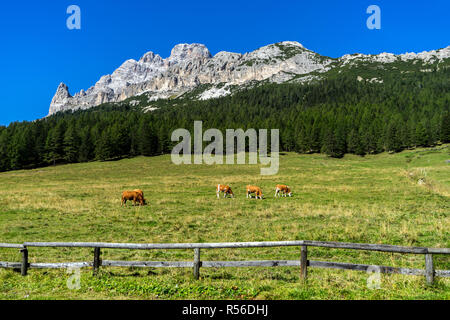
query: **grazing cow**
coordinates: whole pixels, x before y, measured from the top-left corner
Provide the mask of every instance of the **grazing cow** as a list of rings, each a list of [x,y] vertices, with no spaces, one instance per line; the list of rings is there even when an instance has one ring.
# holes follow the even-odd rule
[[[124,191],[122,194],[122,206],[125,205],[128,200],[133,201],[133,203],[135,206],[138,201],[141,206],[145,205],[145,201],[141,193],[134,191]]]
[[[224,185],[218,184],[217,186],[216,193],[218,200],[220,197],[220,192],[223,192],[224,194],[224,198],[226,198],[228,194],[229,195],[233,198],[234,198],[234,194],[231,189],[228,185]]]
[[[262,189],[256,186],[252,186],[248,185],[246,188],[246,192],[247,198],[251,198],[251,194],[254,193],[255,193],[256,197],[257,200],[258,198],[262,200],[263,196]]]
[[[284,195],[285,198],[288,195],[290,198],[292,195],[292,193],[290,187],[286,185],[278,185],[276,186],[275,197]]]

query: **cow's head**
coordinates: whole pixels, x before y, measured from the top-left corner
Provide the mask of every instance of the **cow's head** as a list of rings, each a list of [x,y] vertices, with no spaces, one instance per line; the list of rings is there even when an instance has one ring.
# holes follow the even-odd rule
[[[138,198],[137,198],[141,206],[145,205],[146,203],[146,202],[143,196],[141,195],[143,194],[138,194]]]
[[[290,187],[287,187],[287,193],[290,198],[292,196],[292,192]]]

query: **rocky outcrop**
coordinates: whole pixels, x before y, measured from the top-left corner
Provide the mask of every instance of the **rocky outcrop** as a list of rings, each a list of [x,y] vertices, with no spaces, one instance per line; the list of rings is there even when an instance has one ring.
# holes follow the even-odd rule
[[[346,55],[338,59],[334,59],[322,56],[303,47],[299,42],[285,41],[260,48],[252,52],[243,54],[222,51],[213,56],[203,44],[178,44],[173,48],[169,57],[165,59],[152,52],[148,52],[137,61],[132,59],[126,61],[110,75],[105,75],[92,87],[85,91],[83,90],[73,96],[70,95],[68,88],[64,83],[60,84],[50,106],[49,115],[60,111],[90,108],[108,102],[119,102],[131,97],[147,93],[149,101],[181,94],[203,84],[225,84],[219,88],[211,88],[210,92],[205,92],[198,98],[207,99],[229,94],[228,85],[241,85],[255,81],[261,81],[265,80],[278,83],[289,81],[301,75],[306,75],[301,79],[294,80],[299,82],[317,78],[317,73],[323,73],[333,68],[354,64],[360,61],[371,61],[379,63],[391,63],[397,61],[408,61],[412,59],[420,59],[425,63],[433,63],[450,57],[450,46],[444,49],[416,54],[412,53],[397,56],[392,54],[384,53],[377,55],[364,55],[360,54]],[[311,71],[315,74],[310,76]]]
[[[239,85],[250,81],[267,79],[281,72],[290,72],[298,74],[302,74],[318,70],[325,70],[331,59],[323,59],[317,54],[304,48],[301,44],[294,42],[283,42],[276,44],[269,45],[249,53],[243,54],[227,52],[219,52],[213,58],[207,48],[201,44],[178,44],[173,48],[169,57],[165,59],[152,52],[148,52],[137,61],[132,59],[126,61],[110,75],[105,75],[92,87],[85,91],[82,91],[71,97],[65,84],[61,84],[50,105],[49,114],[72,109],[84,109],[108,102],[118,102],[133,96],[148,92],[152,93],[153,99],[182,93],[192,89],[201,84],[214,84],[223,83]]]
[[[54,96],[51,102],[49,113],[50,114],[60,111],[67,110],[65,106],[69,106],[72,99],[72,97],[69,92],[68,87],[64,83],[60,83]]]

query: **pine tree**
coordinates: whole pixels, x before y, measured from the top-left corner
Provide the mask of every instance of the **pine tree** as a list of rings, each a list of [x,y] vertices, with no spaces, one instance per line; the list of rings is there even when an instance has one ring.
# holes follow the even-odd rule
[[[428,134],[426,129],[422,122],[418,122],[416,125],[415,136],[416,145],[419,146],[427,146],[429,138],[428,139]]]
[[[69,125],[65,133],[64,138],[64,158],[67,162],[72,163],[77,162],[79,158],[80,139],[74,126],[75,125]]]
[[[111,147],[112,157],[119,158],[128,155],[130,150],[130,138],[128,134],[128,131],[124,125],[120,123],[115,123],[110,129]]]
[[[347,144],[348,148],[347,152],[352,153],[363,156],[366,152],[363,144],[360,138],[360,134],[354,129],[352,129],[349,134]]]
[[[9,145],[10,137],[7,129],[3,127],[0,127],[1,128],[0,133],[0,171],[6,171],[11,169],[11,161],[9,156],[10,154],[9,149]]]
[[[89,161],[95,158],[94,153],[95,148],[94,147],[92,140],[90,131],[91,131],[89,127],[88,127],[83,130],[82,131],[80,141],[79,156],[78,161],[83,162]]]
[[[296,142],[298,152],[305,153],[310,153],[313,151],[312,148],[312,143],[310,139],[310,135],[307,131],[309,130],[303,127],[297,137],[297,144]]]
[[[32,131],[32,127],[26,125],[23,129],[21,128],[12,138],[10,151],[10,155],[11,167],[14,169],[26,168],[35,166],[36,161],[36,156],[34,152],[34,144],[35,146],[34,136]]]
[[[332,157],[337,158],[342,158],[345,153],[344,146],[346,145],[341,141],[346,138],[342,135],[342,131],[339,129],[333,130],[332,128],[328,128],[326,131],[327,133],[325,134],[323,143],[322,152],[323,152]]]
[[[440,135],[440,139],[442,143],[450,143],[450,112],[445,112],[447,113],[444,113],[441,120]]]
[[[46,152],[45,157],[46,162],[54,165],[59,162],[60,162],[65,158],[63,157],[64,151],[64,142],[65,124],[62,120],[56,124],[57,125],[49,130],[47,137],[45,147]]]
[[[398,152],[402,150],[402,148],[401,133],[400,124],[397,117],[393,117],[395,118],[392,118],[388,125],[386,129],[385,140],[386,150],[392,152]]]
[[[100,138],[97,143],[96,150],[95,148],[96,159],[101,160],[103,161],[112,159],[114,156],[114,150],[113,141],[111,137],[111,133],[109,128],[106,128],[102,133]]]

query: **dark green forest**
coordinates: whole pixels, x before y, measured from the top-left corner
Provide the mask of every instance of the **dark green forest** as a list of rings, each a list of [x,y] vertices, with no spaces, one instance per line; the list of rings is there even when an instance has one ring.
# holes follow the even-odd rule
[[[0,171],[23,169],[66,163],[86,162],[96,160],[112,160],[140,155],[151,156],[169,153],[175,143],[170,141],[172,130],[179,128],[193,129],[194,120],[203,120],[203,130],[210,128],[224,129],[280,129],[280,147],[282,151],[293,151],[301,153],[325,153],[332,157],[341,157],[348,153],[361,155],[400,151],[421,146],[426,147],[450,142],[450,69],[402,76],[384,78],[384,83],[357,82],[354,76],[343,76],[324,80],[309,84],[262,84],[254,88],[239,91],[230,96],[203,101],[180,97],[176,99],[155,101],[150,104],[160,109],[145,113],[141,111],[141,106],[133,107],[123,102],[119,105],[108,104],[82,111],[62,112],[49,117],[31,122],[18,122],[0,128]]]

